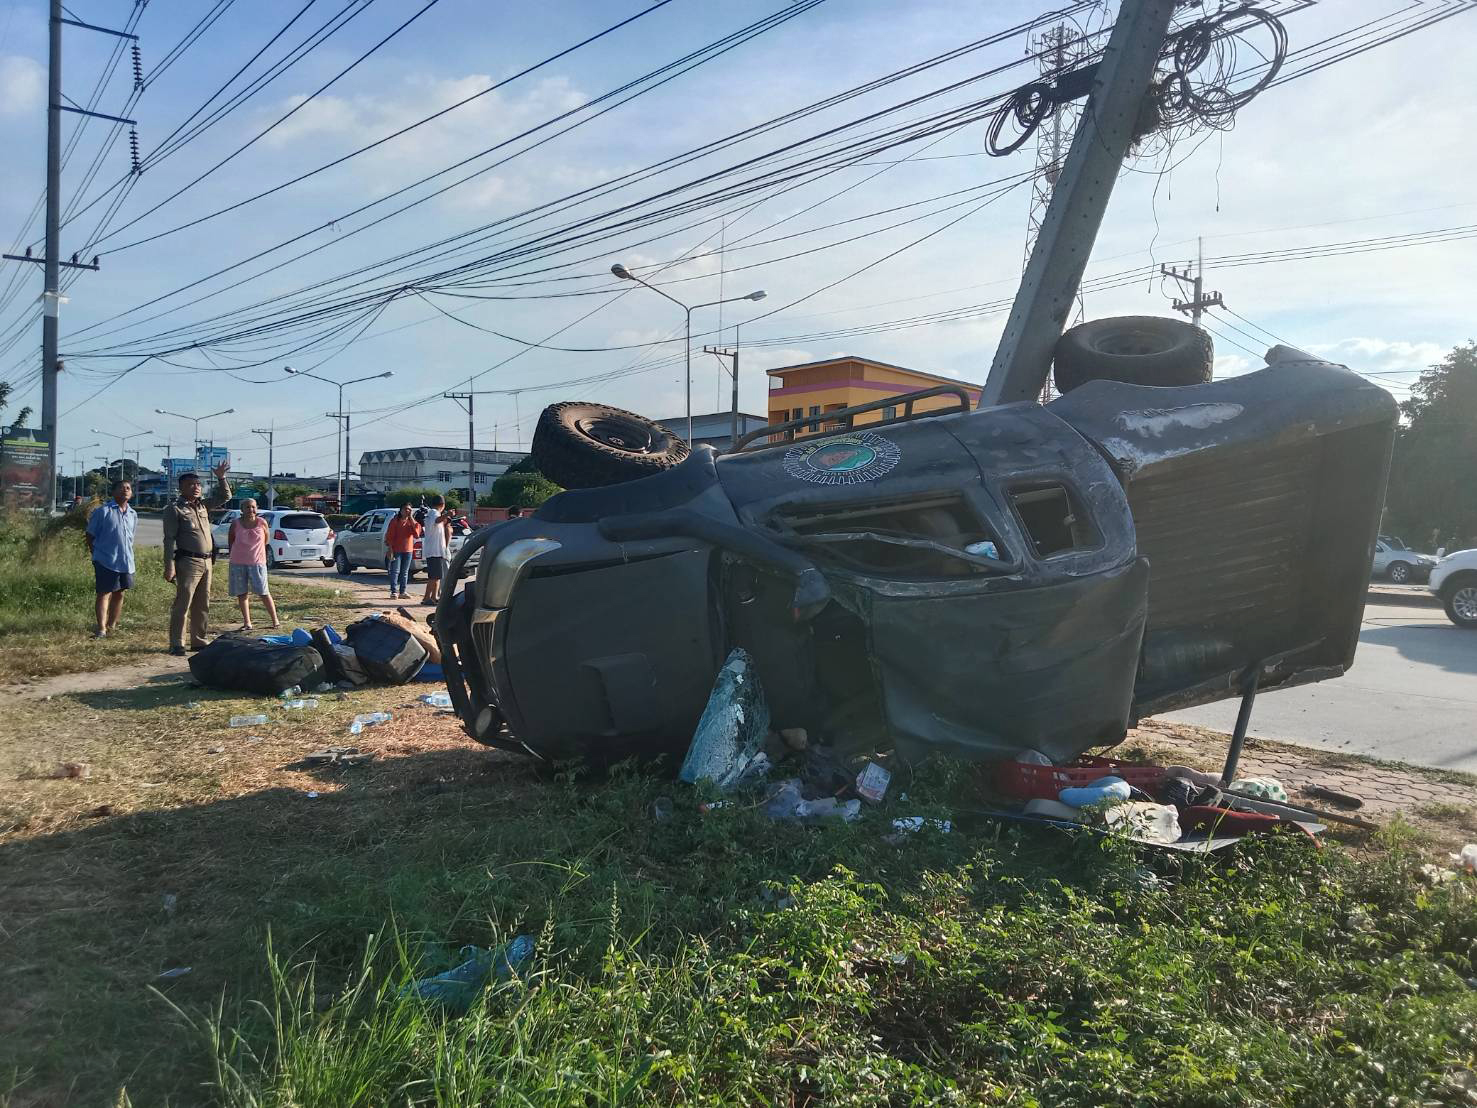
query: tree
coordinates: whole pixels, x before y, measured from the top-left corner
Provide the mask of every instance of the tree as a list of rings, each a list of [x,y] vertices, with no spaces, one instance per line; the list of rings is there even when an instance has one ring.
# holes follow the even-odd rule
[[[1412,387],[1410,398],[1401,403],[1402,425],[1397,432],[1387,499],[1386,532],[1395,532],[1417,547],[1446,544],[1449,548],[1477,545],[1477,499],[1472,496],[1473,475],[1477,473],[1477,341],[1454,348],[1441,362],[1425,371]]]
[[[407,486],[387,493],[385,499],[386,506],[397,507],[403,504],[420,505],[423,499],[428,504],[434,495],[442,495],[445,499],[448,507],[459,509],[463,503],[460,491],[454,488],[443,492],[437,488]]]
[[[278,505],[292,506],[297,498],[310,495],[312,491],[307,485],[279,482],[275,486],[275,498]]]
[[[495,480],[489,493],[479,499],[479,505],[495,507],[516,507],[536,508],[563,489],[537,471],[514,472],[511,468]]]

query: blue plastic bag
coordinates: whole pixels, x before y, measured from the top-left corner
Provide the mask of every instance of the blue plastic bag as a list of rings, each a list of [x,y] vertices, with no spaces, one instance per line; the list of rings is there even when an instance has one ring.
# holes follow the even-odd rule
[[[492,977],[504,982],[534,951],[534,941],[531,936],[521,935],[491,950],[468,945],[460,952],[466,960],[459,965],[438,975],[413,982],[402,990],[403,995],[434,1002],[450,1014],[460,1014],[468,1010]]]

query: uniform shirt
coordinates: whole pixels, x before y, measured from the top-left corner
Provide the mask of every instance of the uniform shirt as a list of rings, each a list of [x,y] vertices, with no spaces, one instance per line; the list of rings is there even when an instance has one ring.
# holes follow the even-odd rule
[[[193,504],[177,498],[163,509],[163,556],[166,564],[172,563],[178,551],[205,557],[212,556],[214,545],[209,514],[210,507],[203,498]],[[229,485],[223,481],[214,506],[218,507],[230,497]]]
[[[425,516],[424,527],[423,553],[426,558],[446,556],[445,525],[438,509],[428,508]]]
[[[119,572],[133,574],[135,569],[134,540],[138,515],[130,505],[125,503],[121,508],[115,499],[108,499],[89,514],[86,532],[92,539],[92,559],[103,567]]]

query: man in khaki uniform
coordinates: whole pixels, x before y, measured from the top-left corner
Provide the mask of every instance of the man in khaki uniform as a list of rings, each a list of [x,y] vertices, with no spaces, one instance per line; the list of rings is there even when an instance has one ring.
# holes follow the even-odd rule
[[[224,461],[213,469],[217,482],[217,495],[208,506],[202,497],[200,477],[190,472],[179,477],[179,496],[163,511],[164,579],[177,585],[171,613],[169,654],[185,656],[184,633],[187,614],[190,626],[190,650],[198,650],[205,646],[214,549],[209,510],[224,504],[232,495],[226,476],[230,463]]]

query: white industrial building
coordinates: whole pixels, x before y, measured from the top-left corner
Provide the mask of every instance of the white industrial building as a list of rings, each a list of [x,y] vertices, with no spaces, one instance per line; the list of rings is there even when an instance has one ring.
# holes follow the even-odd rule
[[[709,444],[721,453],[731,446],[731,432],[734,421],[732,411],[694,414],[692,440],[694,444]],[[738,417],[739,435],[764,427],[768,422],[765,417],[741,412]],[[687,415],[679,415],[660,419],[656,421],[678,436],[687,437]]]
[[[388,492],[407,486],[433,488],[444,493],[454,488],[465,491],[467,487],[468,453],[466,449],[432,446],[411,447],[363,452],[359,459],[359,479],[355,486],[371,491]],[[482,496],[490,491],[492,483],[512,465],[525,457],[525,453],[510,451],[476,450],[474,468],[474,496]]]

